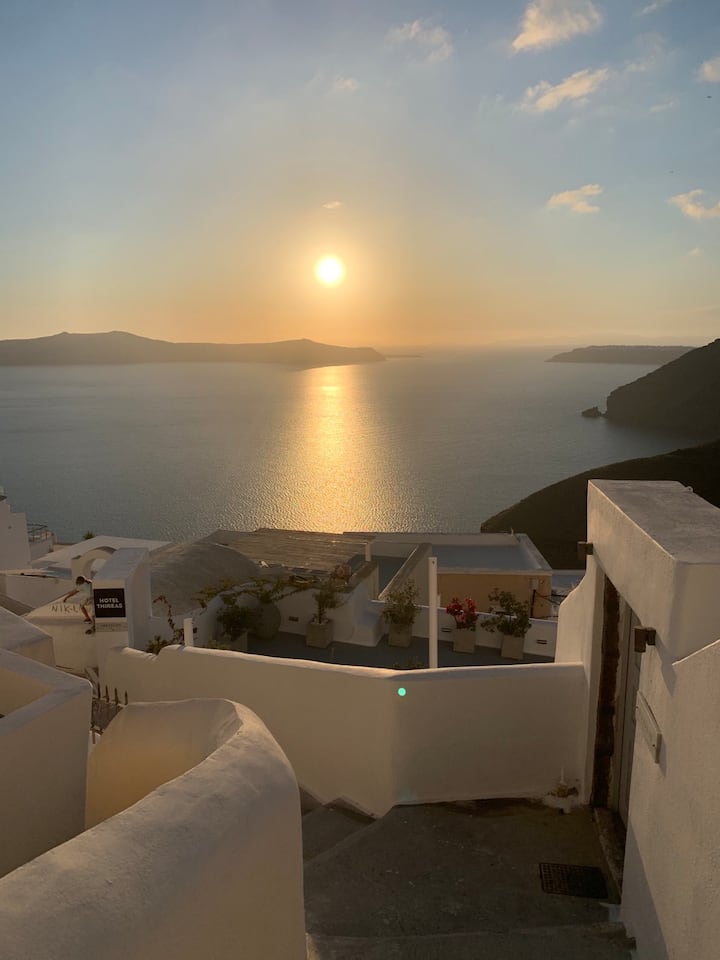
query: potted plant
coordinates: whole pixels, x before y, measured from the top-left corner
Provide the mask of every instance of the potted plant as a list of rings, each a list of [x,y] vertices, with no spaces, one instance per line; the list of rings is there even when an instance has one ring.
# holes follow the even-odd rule
[[[500,633],[502,638],[501,656],[510,659],[523,660],[524,640],[531,626],[528,604],[517,599],[514,594],[508,591],[495,590],[489,595],[489,599],[495,608],[495,612],[481,623],[483,629]]]
[[[236,592],[222,594],[223,606],[217,616],[217,622],[229,642],[227,649],[243,652],[247,652],[248,631],[256,632],[259,616],[260,606],[251,607],[239,602],[241,594]]]
[[[388,591],[385,598],[385,605],[381,615],[388,625],[388,644],[400,647],[407,647],[411,644],[413,624],[420,606],[417,604],[418,590],[413,580],[408,580],[407,582]]]
[[[476,625],[478,618],[477,605],[469,596],[463,600],[453,596],[445,611],[455,619],[456,630],[453,637],[453,652],[473,653],[475,649],[475,639]]]
[[[259,639],[269,640],[276,636],[279,630],[282,617],[276,602],[296,591],[286,578],[267,578],[260,576],[238,587],[238,593],[254,598],[257,602],[256,617],[253,627],[253,631]]]
[[[333,621],[327,617],[327,612],[337,608],[345,602],[345,597],[341,595],[339,588],[336,581],[329,577],[321,582],[318,588],[312,595],[316,605],[316,614],[307,626],[306,637],[306,642],[308,646],[323,648],[328,647],[333,638]]]

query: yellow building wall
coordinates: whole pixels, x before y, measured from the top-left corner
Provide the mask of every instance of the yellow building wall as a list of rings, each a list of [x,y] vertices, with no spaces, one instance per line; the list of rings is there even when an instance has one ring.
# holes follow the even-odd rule
[[[519,600],[528,604],[531,616],[537,618],[548,618],[551,614],[551,573],[538,573],[514,572],[438,571],[438,587],[443,607],[448,605],[454,595],[462,599],[469,597],[475,601],[480,612],[489,612],[491,604],[489,597],[495,590],[511,592]]]

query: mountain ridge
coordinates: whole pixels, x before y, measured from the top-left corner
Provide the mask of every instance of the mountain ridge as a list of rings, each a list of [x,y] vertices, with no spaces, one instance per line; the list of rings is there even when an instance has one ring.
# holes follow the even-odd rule
[[[384,360],[384,356],[371,347],[347,347],[321,343],[305,339],[256,343],[217,343],[195,342],[185,343],[154,339],[123,331],[112,331],[101,333],[71,333],[64,331],[60,333],[32,339],[8,339],[0,341],[0,366],[57,366],[95,364],[117,364],[192,362],[237,362],[276,363],[300,367],[324,366],[376,362]]]

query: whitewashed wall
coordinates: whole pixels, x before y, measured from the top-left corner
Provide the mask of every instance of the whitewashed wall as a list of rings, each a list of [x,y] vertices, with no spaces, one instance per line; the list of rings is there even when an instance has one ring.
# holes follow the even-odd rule
[[[663,738],[659,763],[655,762],[639,725],[635,746],[623,892],[622,914],[630,932],[637,937],[640,960],[717,960],[720,937],[720,763],[718,756],[718,734],[720,730],[720,641],[677,663],[670,674],[657,651],[650,649],[644,656],[641,691],[651,705]]]
[[[101,957],[105,960],[197,960],[204,957],[214,960],[305,960],[299,795],[289,763],[258,719],[249,711],[232,704],[206,707],[150,704],[135,721],[129,708],[122,735],[113,745],[126,759],[135,754],[148,759],[142,742],[148,738],[159,746],[174,737],[187,742],[205,721],[198,715],[209,711],[210,737],[223,742],[205,759],[127,809],[0,880],[0,926],[3,957],[60,960]],[[194,750],[185,749],[186,761]]]
[[[568,783],[579,779],[583,737],[575,721],[587,694],[582,665],[535,665],[405,672],[356,668],[208,650],[167,647],[156,657],[126,649],[109,651],[104,681],[135,700],[174,700],[193,696],[229,698],[247,705],[259,715],[290,759],[299,783],[324,802],[342,797],[371,814],[382,815],[395,803],[505,796],[538,796],[555,787],[562,767]],[[406,688],[406,697],[397,695],[400,686]]]
[[[562,604],[559,617],[557,662],[582,660],[588,675],[590,692],[585,723],[585,795],[591,781],[596,721],[605,574],[645,626],[656,629],[656,645],[648,647],[641,660],[640,691],[663,741],[658,764],[648,746],[645,723],[639,718],[636,726],[621,915],[630,933],[636,937],[638,960],[715,960],[720,936],[720,755],[717,748],[720,720],[720,511],[676,482],[591,481],[588,487],[588,540],[594,545],[585,578]]]
[[[0,876],[79,833],[84,828],[87,755],[90,718],[91,687],[87,681],[63,674],[41,663],[0,649],[0,720],[0,770],[3,774],[0,792],[0,822],[2,826],[2,841],[0,845]]]
[[[30,551],[25,513],[13,513],[8,502],[3,495],[0,499],[0,569],[24,567],[30,563]]]

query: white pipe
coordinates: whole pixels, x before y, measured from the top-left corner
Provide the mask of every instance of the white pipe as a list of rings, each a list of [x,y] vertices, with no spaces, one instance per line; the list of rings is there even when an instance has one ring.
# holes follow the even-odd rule
[[[437,586],[437,558],[430,556],[428,560],[428,616],[429,620],[428,627],[428,661],[430,669],[437,669],[438,665],[438,612],[439,600]]]

